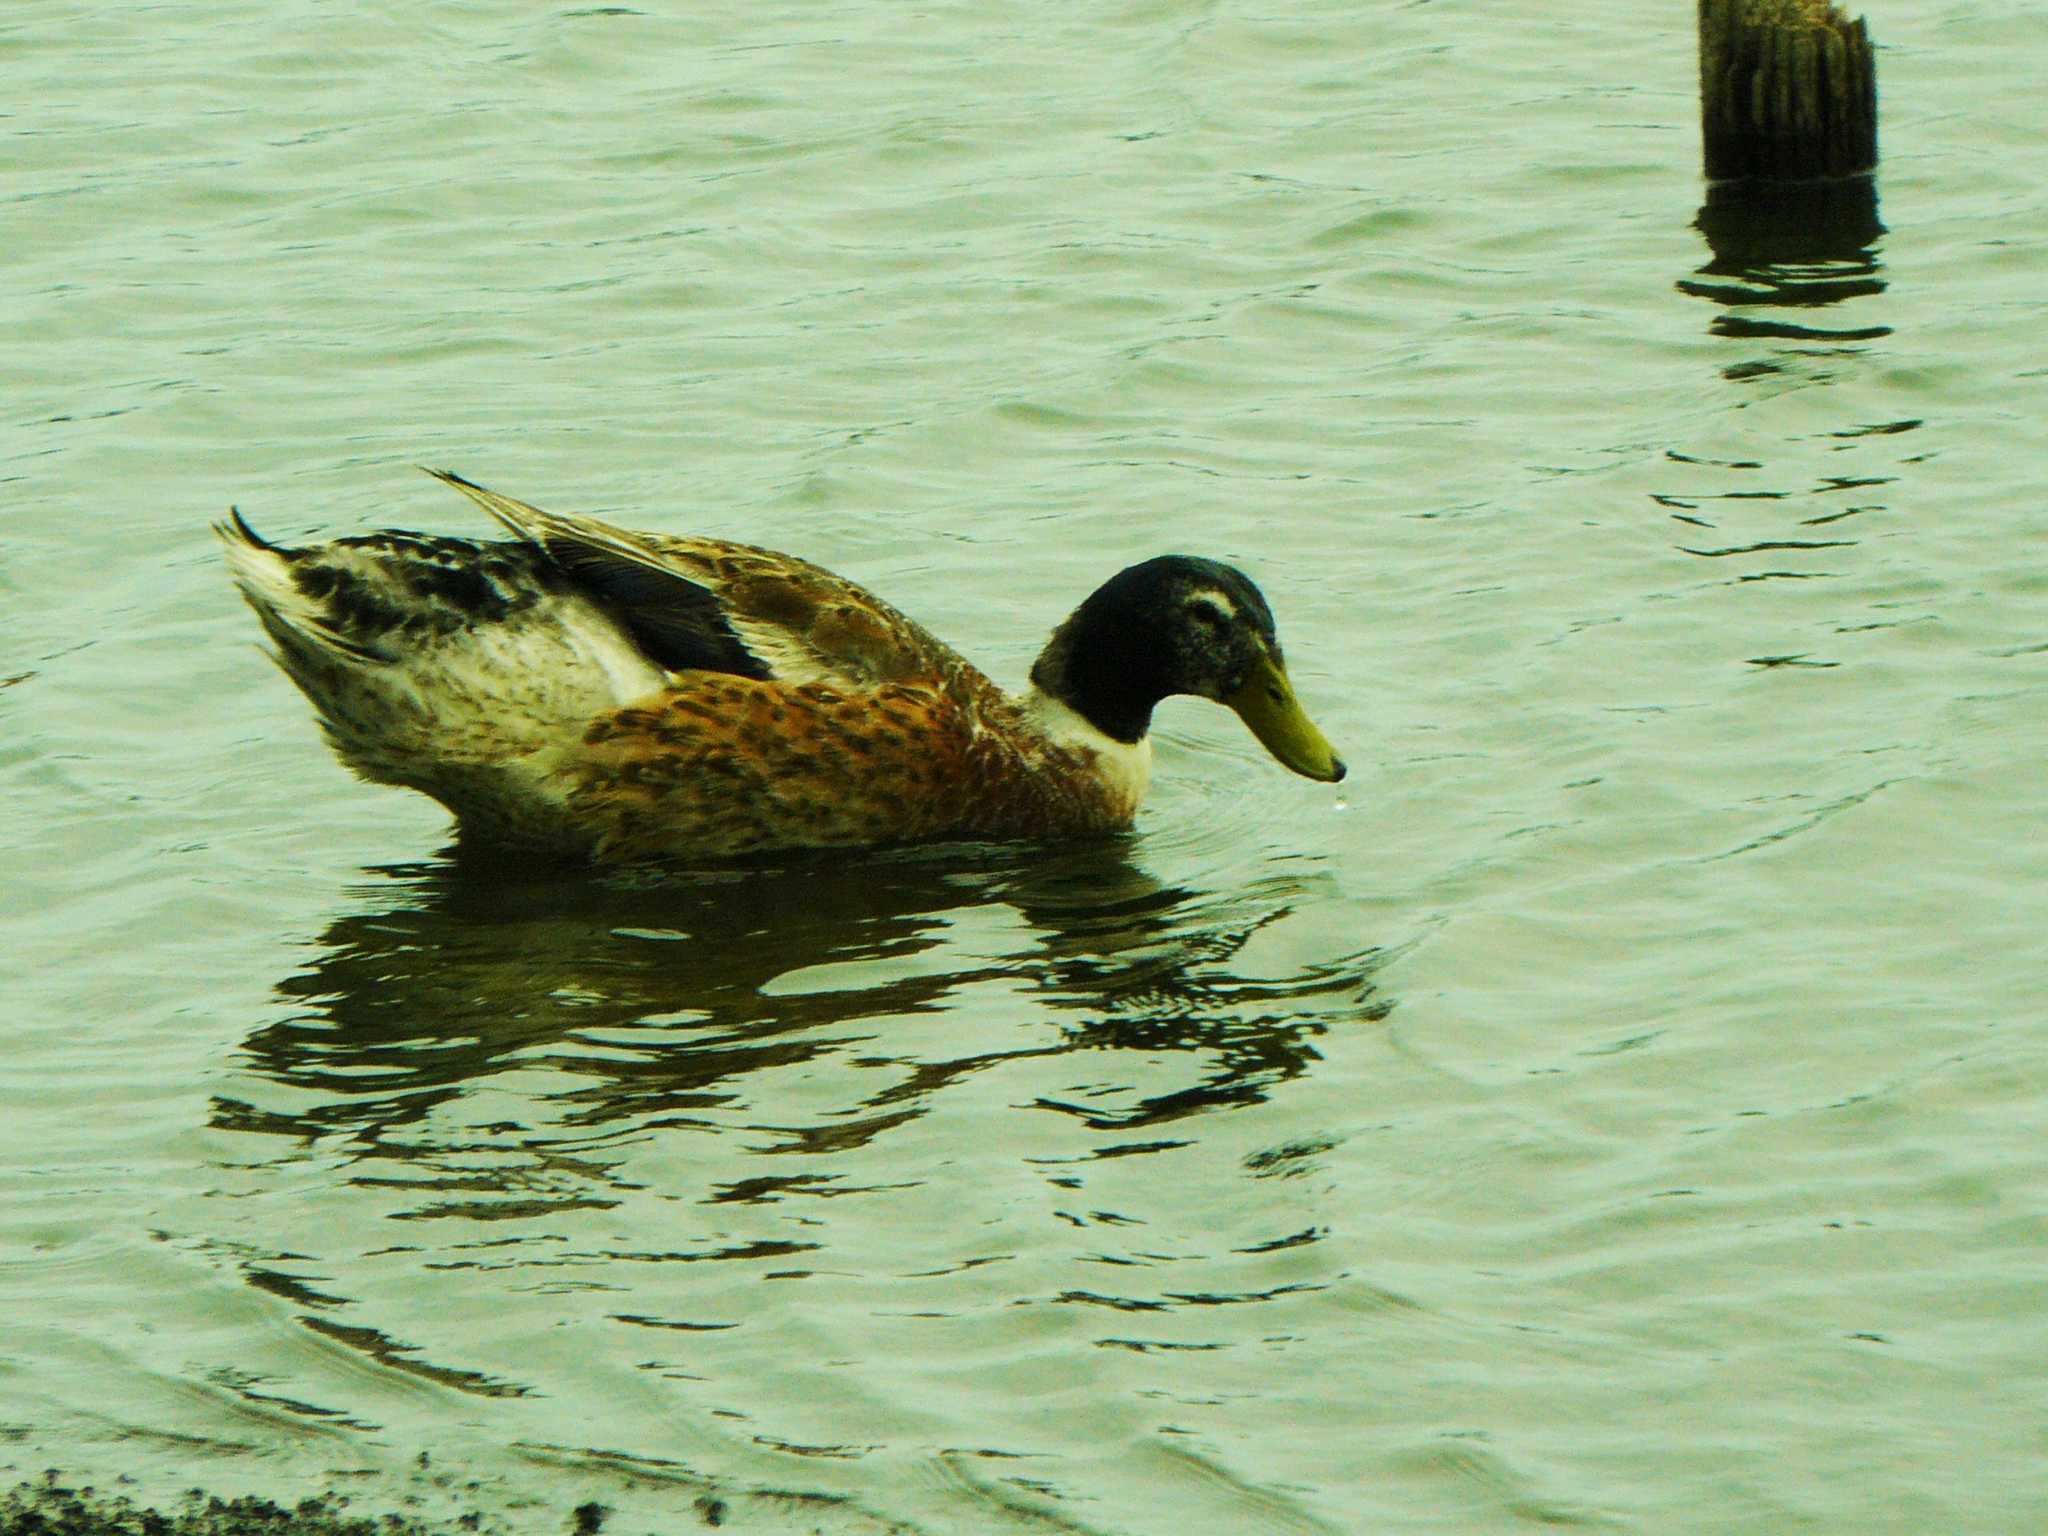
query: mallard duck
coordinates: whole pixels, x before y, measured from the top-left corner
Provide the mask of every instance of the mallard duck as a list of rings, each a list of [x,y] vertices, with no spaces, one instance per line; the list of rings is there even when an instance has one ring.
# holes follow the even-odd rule
[[[444,471],[427,471],[473,500],[516,537],[492,542],[391,530],[296,548],[264,540],[237,511],[217,526],[234,578],[276,645],[275,659],[313,703],[338,756],[365,779],[422,790],[454,813],[462,839],[605,861],[714,857],[791,848],[1070,837],[1128,826],[1150,781],[1152,709],[1167,695],[1196,694],[1231,707],[1281,764],[1315,781],[1336,782],[1347,770],[1295,700],[1267,602],[1242,572],[1210,560],[1170,554],[1129,567],[1099,587],[1051,634],[1020,697],[1006,694],[956,652],[861,587],[797,557],[721,540],[635,532],[590,518],[547,513]]]

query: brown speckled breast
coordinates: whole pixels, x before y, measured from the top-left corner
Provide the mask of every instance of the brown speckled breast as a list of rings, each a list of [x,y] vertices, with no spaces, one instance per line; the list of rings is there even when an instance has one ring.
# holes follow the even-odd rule
[[[686,674],[657,702],[606,713],[590,723],[580,744],[559,753],[549,779],[596,858],[608,860],[719,856],[776,849],[922,842],[952,838],[1013,839],[1107,831],[1128,824],[1132,808],[1116,804],[1090,774],[1084,753],[1043,741],[1026,727],[1017,708],[980,676],[852,690],[825,684],[786,685],[721,674]]]

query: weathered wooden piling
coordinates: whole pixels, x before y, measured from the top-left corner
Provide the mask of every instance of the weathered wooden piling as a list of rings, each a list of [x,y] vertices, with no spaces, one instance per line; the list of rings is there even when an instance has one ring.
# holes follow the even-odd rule
[[[1697,0],[1705,176],[1711,181],[1786,181],[1861,175],[1873,171],[1877,163],[1875,69],[1865,21],[1851,20],[1830,0]]]

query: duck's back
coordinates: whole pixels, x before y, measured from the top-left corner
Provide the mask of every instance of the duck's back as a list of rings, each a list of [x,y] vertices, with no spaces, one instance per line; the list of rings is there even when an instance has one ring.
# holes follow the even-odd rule
[[[430,471],[508,527],[590,597],[617,614],[644,651],[670,671],[713,671],[794,685],[817,682],[856,688],[911,681],[959,681],[972,690],[985,681],[959,654],[865,588],[794,555],[737,542],[630,530],[593,518],[549,513],[444,471]]]

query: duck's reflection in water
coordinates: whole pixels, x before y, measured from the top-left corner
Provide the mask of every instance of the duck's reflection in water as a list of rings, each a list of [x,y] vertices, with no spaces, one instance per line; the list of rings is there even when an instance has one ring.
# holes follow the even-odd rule
[[[371,872],[361,910],[331,924],[307,967],[277,985],[294,1010],[245,1042],[258,1082],[216,1101],[217,1126],[301,1138],[363,1158],[434,1156],[481,1132],[514,1132],[531,1153],[568,1155],[616,1133],[674,1126],[747,1129],[755,1150],[829,1151],[860,1144],[926,1112],[951,1082],[1007,1061],[1092,1051],[1084,1103],[1038,1094],[1035,1102],[1099,1128],[1136,1128],[1259,1098],[1310,1068],[1326,1021],[1382,1011],[1371,995],[1372,951],[1306,964],[1246,952],[1318,892],[1313,866],[1223,894],[1155,881],[1114,842],[1055,852],[963,848],[598,880],[453,859]],[[838,1055],[848,1066],[821,1109],[814,1080],[795,1106],[773,1088],[777,1074]],[[1181,1068],[1170,1086],[1144,1080],[1136,1064],[1173,1053]],[[944,1014],[943,1047],[922,1023]],[[1117,1052],[1134,1067],[1120,1092]],[[759,1146],[764,1121],[780,1145]]]

